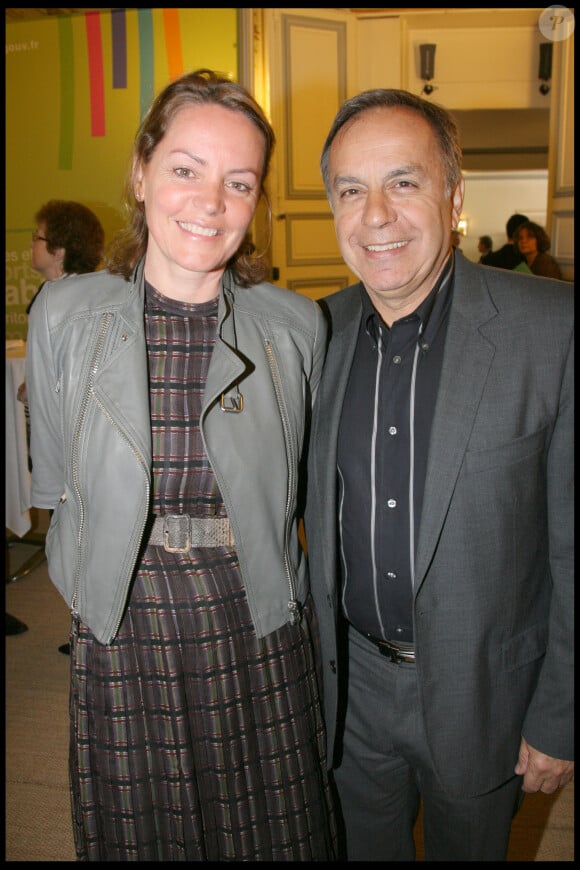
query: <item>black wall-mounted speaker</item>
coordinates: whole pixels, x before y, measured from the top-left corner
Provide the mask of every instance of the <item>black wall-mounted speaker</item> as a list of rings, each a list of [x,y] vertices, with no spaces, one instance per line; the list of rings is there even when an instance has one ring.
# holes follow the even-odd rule
[[[420,50],[420,77],[424,80],[430,80],[434,78],[434,65],[436,45],[434,44],[422,44],[419,46]]]
[[[540,43],[540,56],[539,71],[538,75],[540,80],[547,81],[551,80],[552,70],[553,44],[552,42]]]

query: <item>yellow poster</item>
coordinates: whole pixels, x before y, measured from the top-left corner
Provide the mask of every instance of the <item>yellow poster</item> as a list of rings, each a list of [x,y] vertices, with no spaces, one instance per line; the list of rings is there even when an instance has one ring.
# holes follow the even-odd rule
[[[105,230],[107,244],[122,224],[121,199],[134,136],[141,118],[156,94],[172,79],[194,68],[210,67],[238,79],[237,9],[166,9],[94,10],[72,15],[56,15],[6,24],[6,339],[27,338],[26,307],[43,278],[30,267],[30,244],[35,212],[49,199],[78,200],[96,212]]]

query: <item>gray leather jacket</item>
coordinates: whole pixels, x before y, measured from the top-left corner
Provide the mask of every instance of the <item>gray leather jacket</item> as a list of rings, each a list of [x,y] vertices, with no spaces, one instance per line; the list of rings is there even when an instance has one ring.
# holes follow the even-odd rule
[[[120,625],[150,509],[151,481],[151,433],[147,362],[144,326],[144,283],[142,262],[129,282],[103,271],[45,284],[30,314],[26,378],[31,420],[32,498],[35,507],[55,509],[45,543],[50,577],[72,609],[104,645],[113,641]],[[305,446],[313,399],[320,377],[326,345],[326,328],[320,309],[312,300],[265,283],[247,289],[237,286],[226,272],[219,301],[218,334],[208,373],[201,417],[201,433],[227,509],[256,632],[261,637],[293,620],[308,591],[307,565],[297,534],[299,489],[298,470]],[[239,393],[244,397],[241,412],[223,410],[240,406]]]

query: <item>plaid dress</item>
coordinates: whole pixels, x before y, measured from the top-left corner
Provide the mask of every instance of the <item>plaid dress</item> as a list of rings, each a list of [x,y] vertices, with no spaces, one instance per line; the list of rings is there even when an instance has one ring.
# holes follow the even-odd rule
[[[148,545],[143,549],[119,634],[110,646],[100,645],[83,623],[74,623],[71,638],[71,724],[70,775],[75,843],[79,860],[187,861],[285,861],[332,860],[334,856],[334,819],[324,761],[324,736],[313,654],[313,616],[306,607],[301,627],[286,625],[261,640],[255,636],[235,548],[195,548],[185,555],[166,552],[163,547]],[[225,516],[224,505],[202,443],[199,426],[202,395],[217,328],[217,300],[196,305],[168,300],[147,285],[146,330],[149,357],[153,455],[153,513],[187,513],[199,516]]]

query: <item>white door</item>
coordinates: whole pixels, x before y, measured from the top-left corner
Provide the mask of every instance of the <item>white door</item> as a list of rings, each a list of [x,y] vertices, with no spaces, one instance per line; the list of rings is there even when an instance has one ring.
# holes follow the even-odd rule
[[[263,95],[261,101],[269,112],[277,137],[269,187],[272,204],[272,239],[271,243],[273,279],[277,284],[318,299],[357,280],[343,263],[336,240],[332,217],[319,168],[321,150],[333,119],[340,105],[355,89],[349,86],[349,69],[353,69],[354,23],[351,14],[326,10],[270,9],[263,19]]]

